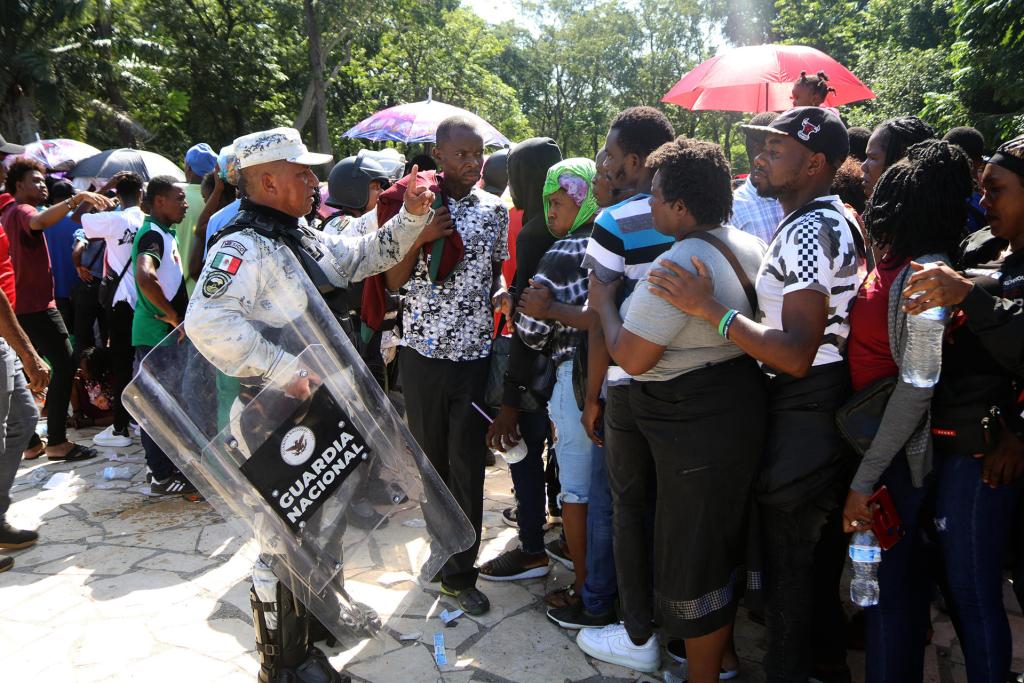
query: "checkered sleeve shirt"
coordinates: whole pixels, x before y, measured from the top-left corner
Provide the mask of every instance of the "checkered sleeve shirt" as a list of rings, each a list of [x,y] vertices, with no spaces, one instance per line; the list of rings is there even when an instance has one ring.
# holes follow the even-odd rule
[[[783,209],[776,199],[759,196],[748,177],[743,184],[734,192],[733,201],[733,211],[730,223],[735,227],[759,238],[766,244],[770,244],[778,226],[784,217]]]

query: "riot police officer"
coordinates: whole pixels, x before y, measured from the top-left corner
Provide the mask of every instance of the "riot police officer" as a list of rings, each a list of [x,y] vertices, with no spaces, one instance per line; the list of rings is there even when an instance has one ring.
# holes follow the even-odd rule
[[[214,237],[185,318],[186,335],[205,358],[225,375],[257,384],[279,380],[294,357],[261,335],[254,323],[278,328],[297,312],[278,310],[267,301],[265,289],[289,274],[268,272],[276,261],[268,257],[283,246],[291,250],[317,289],[326,296],[358,280],[389,269],[430,235],[423,230],[430,220],[433,194],[426,187],[409,187],[402,211],[384,226],[365,235],[330,235],[303,228],[298,220],[310,211],[319,182],[309,166],[330,162],[330,156],[308,152],[296,129],[279,128],[240,137],[233,143],[240,171],[239,188],[245,195],[237,216]],[[261,665],[259,680],[264,683],[340,681],[322,653],[310,643],[308,616],[287,589],[279,583],[267,564],[261,561],[254,567],[252,599],[257,644]],[[285,383],[285,392],[293,385],[310,381],[300,378]]]

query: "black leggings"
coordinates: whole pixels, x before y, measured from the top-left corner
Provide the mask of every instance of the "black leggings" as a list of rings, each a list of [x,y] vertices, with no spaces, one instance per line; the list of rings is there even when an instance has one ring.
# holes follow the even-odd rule
[[[51,368],[51,374],[46,403],[47,415],[48,441],[49,445],[60,445],[67,441],[66,429],[68,409],[75,370],[72,360],[73,353],[66,328],[58,310],[55,308],[40,312],[18,315],[18,321],[38,353],[49,361]]]
[[[107,322],[112,360],[113,392],[115,397],[114,416],[114,429],[120,432],[127,430],[129,423],[129,416],[123,404],[122,395],[125,388],[132,379],[134,355],[134,349],[132,345],[132,326],[134,311],[126,301],[120,301],[111,308],[106,310]]]

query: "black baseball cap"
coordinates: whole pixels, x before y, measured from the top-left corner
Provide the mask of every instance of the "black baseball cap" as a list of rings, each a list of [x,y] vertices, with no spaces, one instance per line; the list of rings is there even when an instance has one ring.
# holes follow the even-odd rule
[[[5,154],[23,154],[25,151],[25,147],[17,144],[9,143],[0,135],[0,153]]]
[[[822,153],[832,165],[837,166],[849,155],[849,136],[846,128],[838,116],[826,109],[809,106],[794,108],[782,113],[769,126],[758,126],[744,125],[741,129],[789,136],[815,153]]]

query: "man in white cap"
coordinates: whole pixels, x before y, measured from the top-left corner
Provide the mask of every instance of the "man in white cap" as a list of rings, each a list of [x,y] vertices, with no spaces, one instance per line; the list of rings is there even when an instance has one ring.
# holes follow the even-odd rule
[[[325,295],[398,264],[407,253],[431,238],[423,229],[430,219],[433,194],[425,187],[409,187],[401,212],[379,230],[362,236],[328,235],[301,226],[299,219],[310,212],[319,183],[310,166],[331,162],[331,156],[309,152],[295,129],[279,128],[236,138],[234,148],[240,170],[239,187],[244,196],[237,215],[211,239],[208,255],[183,321],[189,338],[200,352],[226,376],[260,382],[271,379],[283,366],[283,351],[260,335],[253,323],[275,324],[282,312],[253,305],[275,261],[269,257],[281,246],[290,248],[317,289]],[[342,680],[311,641],[309,614],[295,608],[296,600],[261,559],[254,568],[252,600],[262,683],[321,681],[334,682]]]

